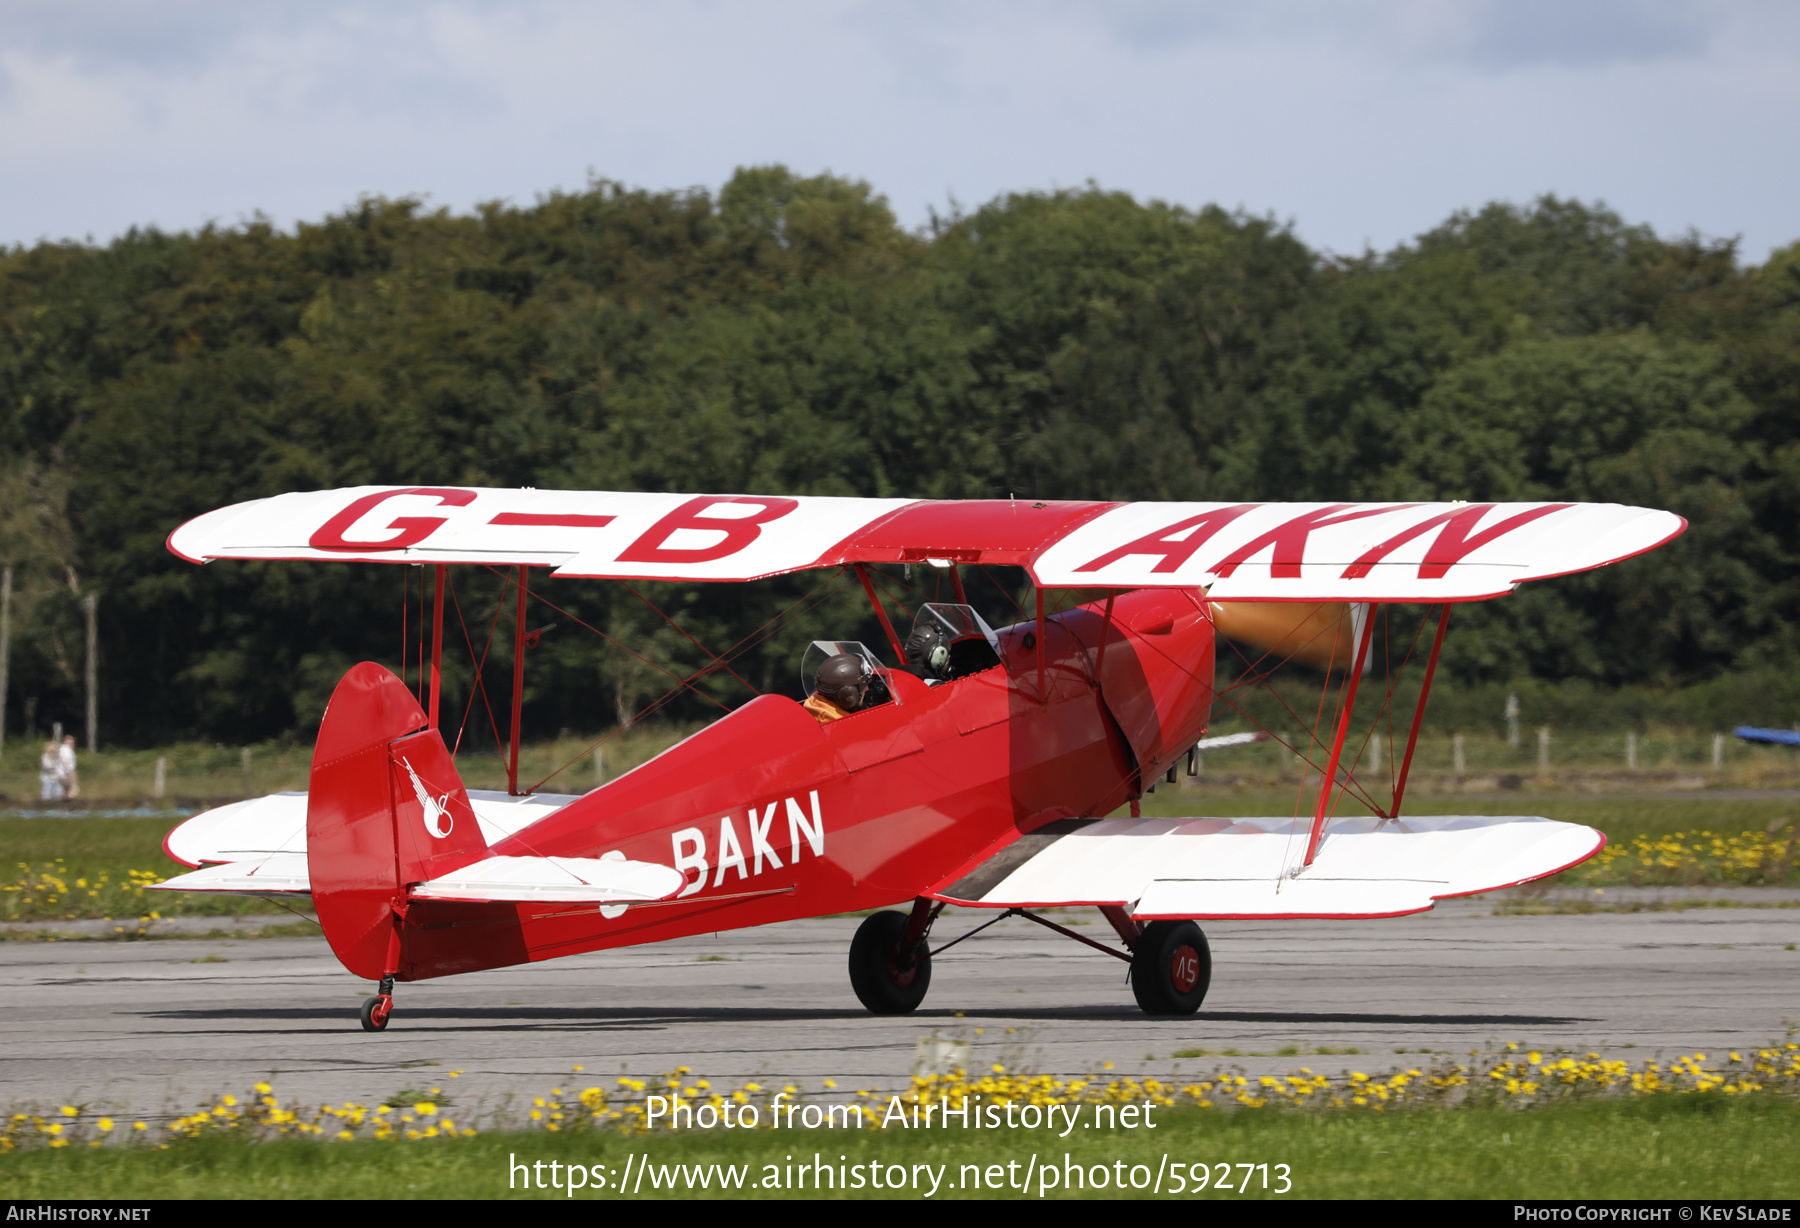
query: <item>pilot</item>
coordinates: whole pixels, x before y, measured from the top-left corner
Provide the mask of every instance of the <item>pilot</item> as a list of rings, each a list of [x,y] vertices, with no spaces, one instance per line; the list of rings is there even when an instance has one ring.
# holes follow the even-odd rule
[[[866,704],[871,680],[869,667],[863,658],[854,654],[837,654],[826,659],[817,670],[815,691],[803,702],[803,706],[822,724],[837,720],[862,709]]]
[[[900,668],[932,686],[949,678],[950,658],[949,636],[943,628],[921,619],[913,628],[904,644],[905,664]]]

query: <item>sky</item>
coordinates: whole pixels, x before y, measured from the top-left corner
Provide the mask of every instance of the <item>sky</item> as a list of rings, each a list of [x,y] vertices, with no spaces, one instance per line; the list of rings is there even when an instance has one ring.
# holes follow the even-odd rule
[[[1800,238],[1800,4],[1779,0],[1271,0],[1253,4],[1189,0],[707,0],[334,3],[330,0],[0,0],[0,245],[69,238],[104,242],[135,225],[181,230],[265,216],[284,228],[346,209],[363,196],[416,196],[458,212],[493,199],[527,206],[549,191],[579,191],[595,177],[651,189],[718,188],[738,166],[776,163],[868,181],[908,227],[1010,193],[1096,186],[1193,208],[1209,204],[1275,218],[1318,249],[1347,255],[1394,248],[1463,209],[1551,194],[1604,205],[1663,234],[1737,240],[1748,264]]]

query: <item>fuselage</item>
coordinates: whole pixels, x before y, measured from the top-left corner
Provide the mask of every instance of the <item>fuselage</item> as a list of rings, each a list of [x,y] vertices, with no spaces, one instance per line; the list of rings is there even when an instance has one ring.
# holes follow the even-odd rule
[[[1204,595],[1183,590],[1141,590],[1087,605],[1046,618],[1041,646],[1034,620],[998,632],[1000,665],[935,687],[896,672],[892,701],[823,725],[790,697],[761,695],[659,756],[493,847],[495,855],[626,858],[672,865],[687,878],[680,896],[657,904],[613,907],[414,902],[408,924],[403,978],[410,980],[822,914],[875,908],[915,898],[1047,821],[1111,813],[1156,780],[1204,731],[1213,696],[1213,622]]]

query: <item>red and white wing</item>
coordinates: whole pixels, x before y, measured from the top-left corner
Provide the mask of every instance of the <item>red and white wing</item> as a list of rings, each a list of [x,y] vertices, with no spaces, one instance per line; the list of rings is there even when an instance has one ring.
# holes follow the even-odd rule
[[[1127,907],[1136,919],[1373,918],[1425,911],[1438,900],[1503,888],[1545,877],[1588,859],[1604,847],[1605,837],[1595,829],[1528,816],[1439,816],[1384,820],[1372,817],[1334,819],[1311,866],[1300,868],[1312,822],[1305,818],[1208,818],[1065,820],[1050,824],[983,858],[927,892],[934,898],[966,906],[995,908],[1112,905]]]
[[[562,576],[740,581],[807,568],[849,531],[880,518],[912,501],[821,497],[728,496],[442,487],[364,487],[282,495],[227,507],[190,520],[171,535],[168,548],[195,563],[230,558],[551,566]]]
[[[1033,574],[1044,587],[1204,587],[1212,600],[1398,601],[1417,602],[1475,600],[1504,594],[1521,582],[1602,567],[1662,545],[1685,529],[1685,521],[1671,513],[1612,504],[1522,503],[1316,504],[1134,503],[1110,509],[1046,548],[1033,560]]]
[[[1396,601],[1474,600],[1502,594],[1521,582],[1603,566],[1653,548],[1681,532],[1686,522],[1667,512],[1609,504],[1533,503],[1476,504],[1148,503],[949,501],[428,487],[363,487],[282,495],[223,508],[185,523],[168,539],[171,551],[194,562],[234,558],[548,566],[571,577],[739,581],[845,563],[916,562],[1024,565],[1042,587],[1125,588],[1206,588],[1213,600]]]

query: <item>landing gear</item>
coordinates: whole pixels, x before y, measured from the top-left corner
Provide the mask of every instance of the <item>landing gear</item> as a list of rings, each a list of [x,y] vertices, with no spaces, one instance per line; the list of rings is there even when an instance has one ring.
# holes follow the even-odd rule
[[[906,1014],[916,1009],[925,997],[931,977],[929,946],[922,933],[907,950],[901,950],[909,929],[910,915],[896,911],[882,911],[867,917],[857,930],[849,952],[849,975],[856,996],[870,1012],[880,1015]]]
[[[385,1030],[393,1008],[392,992],[393,988],[393,977],[388,977],[381,980],[379,994],[366,999],[362,1005],[360,1013],[361,1025],[364,1031],[380,1031]]]
[[[1192,1015],[1199,1009],[1209,987],[1211,970],[1210,952],[1204,934],[1193,921],[1155,921],[1146,926],[1133,948],[1130,978],[1134,995],[1140,1007],[1150,1015]]]

